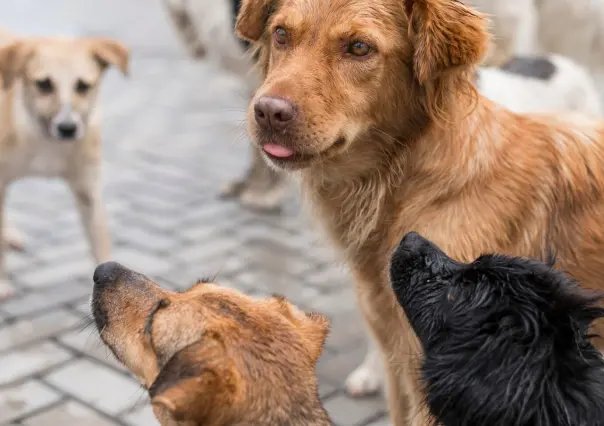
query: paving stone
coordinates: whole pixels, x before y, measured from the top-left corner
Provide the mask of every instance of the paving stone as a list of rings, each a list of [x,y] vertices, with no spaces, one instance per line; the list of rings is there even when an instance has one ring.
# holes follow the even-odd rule
[[[343,383],[346,378],[361,362],[364,358],[367,349],[363,346],[360,346],[352,350],[342,353],[336,354],[332,354],[329,352],[325,352],[319,360],[316,370],[319,378],[327,381],[327,382],[336,386]]]
[[[95,405],[98,409],[111,415],[115,415],[134,405],[144,394],[142,388],[132,379],[99,364],[86,360],[77,360],[69,365],[55,371],[44,378],[46,382],[64,392],[89,404]]]
[[[134,411],[124,416],[123,419],[126,423],[132,426],[159,426],[159,422],[158,422],[153,413],[152,409],[150,405],[145,405],[145,406]]]
[[[61,280],[52,287],[48,287],[36,292],[28,293],[22,296],[14,298],[4,302],[0,302],[0,310],[10,316],[25,315],[42,311],[46,311],[61,305],[81,299],[84,296],[90,294],[92,288],[86,288],[75,283],[66,283]]]
[[[384,405],[382,401],[377,399],[370,401],[366,398],[361,405],[359,401],[342,394],[340,394],[328,400],[324,405],[333,421],[339,426],[359,426],[365,424],[368,420],[376,418],[384,411]]]
[[[119,424],[102,416],[90,409],[77,402],[71,400],[55,406],[49,410],[28,418],[22,422],[23,425],[30,426],[72,425],[83,426],[115,426]]]
[[[84,257],[77,257],[66,262],[52,263],[44,267],[38,267],[30,272],[19,275],[19,282],[30,288],[37,288],[53,286],[58,282],[68,282],[92,276],[94,269],[94,265],[91,260]]]
[[[125,244],[139,248],[143,251],[148,251],[154,253],[166,253],[180,244],[179,238],[175,234],[167,235],[162,233],[154,232],[148,229],[144,229],[139,226],[131,226],[126,228],[124,232],[122,232],[117,236],[116,240],[125,242]]]
[[[60,332],[75,327],[80,322],[81,318],[65,310],[58,310],[31,318],[25,318],[18,320],[11,324],[0,328],[0,352],[12,347],[55,335]]]
[[[128,268],[143,272],[146,275],[161,275],[170,270],[172,265],[166,258],[166,256],[157,255],[132,248],[118,248],[113,255],[113,259],[128,267]]]
[[[120,371],[126,372],[125,367],[118,361],[115,358],[108,348],[101,341],[93,324],[92,324],[83,331],[77,330],[65,334],[59,337],[58,341],[69,348],[69,349],[93,358],[108,366]]]
[[[0,370],[0,386],[6,385],[23,379],[29,376],[40,374],[49,369],[70,359],[72,355],[54,344],[49,342],[39,344],[3,353],[0,357],[0,364],[2,367]]]
[[[82,238],[77,239],[72,239],[62,244],[52,244],[39,250],[36,250],[35,256],[40,262],[48,264],[57,264],[54,262],[59,262],[68,261],[72,259],[83,260],[90,256],[90,248],[88,242]]]
[[[52,405],[60,400],[61,396],[53,390],[36,380],[30,380],[23,384],[6,389],[0,389],[0,424],[26,416],[28,414]]]

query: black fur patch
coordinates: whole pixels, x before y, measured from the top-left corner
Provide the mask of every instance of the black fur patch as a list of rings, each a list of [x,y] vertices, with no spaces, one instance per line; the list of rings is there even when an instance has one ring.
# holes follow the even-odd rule
[[[234,30],[237,17],[239,13],[241,6],[241,0],[230,0],[233,14],[232,16],[232,20],[233,30]],[[239,41],[245,49],[249,49],[249,43],[246,41],[238,38]]]
[[[551,79],[555,74],[557,70],[555,64],[545,57],[514,57],[500,67],[501,69],[508,72],[526,77],[546,81]]]
[[[414,232],[404,237],[392,258],[391,280],[394,291],[424,348],[424,359],[421,369],[429,409],[440,426],[604,426],[604,362],[600,353],[590,342],[589,328],[592,322],[604,317],[604,310],[600,307],[601,295],[584,291],[568,275],[548,264],[533,259],[485,254],[469,264],[454,261],[434,244]]]

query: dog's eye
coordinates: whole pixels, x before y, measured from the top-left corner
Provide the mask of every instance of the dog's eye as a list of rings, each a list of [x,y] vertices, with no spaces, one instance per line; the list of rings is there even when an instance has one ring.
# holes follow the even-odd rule
[[[288,41],[287,32],[284,28],[280,27],[277,27],[274,32],[274,39],[277,44],[281,45],[285,45]]]
[[[91,85],[81,80],[78,80],[75,87],[76,92],[80,94],[84,94],[88,92],[91,87]]]
[[[38,89],[41,93],[47,94],[52,92],[54,88],[53,89],[53,84],[51,80],[48,78],[43,78],[45,79],[40,79],[35,81],[35,83]]]
[[[370,46],[366,43],[359,41],[355,41],[351,43],[350,43],[347,48],[347,53],[352,55],[355,56],[360,57],[367,56],[372,50],[371,46]]]
[[[454,294],[451,292],[450,291],[447,295],[447,300],[451,303],[455,302],[456,298]]]

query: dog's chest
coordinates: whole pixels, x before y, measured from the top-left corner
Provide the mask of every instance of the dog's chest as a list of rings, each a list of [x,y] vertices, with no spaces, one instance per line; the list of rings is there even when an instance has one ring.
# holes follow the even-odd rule
[[[64,177],[72,166],[75,148],[73,142],[44,141],[40,141],[26,150],[16,163],[13,172],[15,178],[32,176],[53,178],[52,177]]]

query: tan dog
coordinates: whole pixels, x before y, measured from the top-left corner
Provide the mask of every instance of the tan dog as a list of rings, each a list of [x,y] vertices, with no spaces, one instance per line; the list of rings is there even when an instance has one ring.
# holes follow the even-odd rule
[[[99,38],[63,39],[33,38],[29,39],[17,39],[0,46],[0,73],[3,89],[0,102],[0,211],[8,185],[17,179],[34,176],[64,179],[73,191],[96,262],[109,260],[110,242],[101,197],[100,179],[101,157],[101,143],[99,131],[99,115],[95,105],[101,78],[108,65],[116,65],[125,75],[127,71],[129,54],[126,48],[117,41]],[[0,300],[12,295],[12,289],[7,281],[3,263],[3,253],[0,247]],[[6,236],[15,242],[15,231],[10,231]],[[0,228],[6,228],[0,212]]]
[[[166,291],[144,276],[130,270],[115,262],[109,262],[98,266],[94,274],[94,289],[91,307],[96,325],[104,342],[149,391],[155,415],[163,426],[239,426],[262,425],[322,426],[331,424],[319,400],[315,367],[328,332],[328,319],[318,314],[306,314],[280,296],[258,301],[235,290],[221,287],[212,283],[200,282],[183,293]]]
[[[392,251],[404,234],[417,230],[457,259],[468,262],[487,251],[539,257],[551,246],[557,253],[560,264],[588,287],[603,289],[604,248],[604,123],[577,115],[552,116],[515,114],[478,95],[471,76],[489,46],[485,19],[463,3],[452,0],[244,0],[237,22],[237,31],[258,48],[266,76],[249,109],[249,130],[253,141],[276,168],[301,172],[303,189],[333,241],[347,259],[356,279],[359,303],[386,360],[391,415],[394,425],[428,425],[432,423],[424,406],[418,373],[421,347],[389,288],[387,268]],[[408,394],[410,410],[405,413],[400,399]]]

